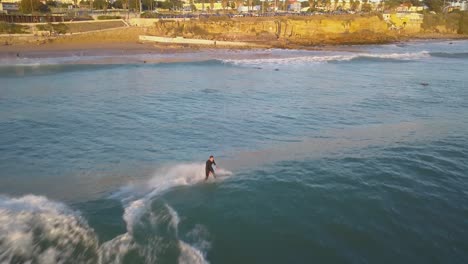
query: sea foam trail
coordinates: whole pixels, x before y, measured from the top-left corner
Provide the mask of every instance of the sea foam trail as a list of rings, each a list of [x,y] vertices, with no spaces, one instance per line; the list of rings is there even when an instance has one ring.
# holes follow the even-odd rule
[[[79,212],[70,209],[63,203],[52,201],[42,196],[28,195],[17,198],[0,196],[0,263],[122,263],[129,252],[136,252],[147,263],[152,263],[164,254],[164,249],[159,249],[167,244],[175,245],[178,249],[179,254],[178,263],[208,263],[203,250],[208,250],[209,243],[203,239],[203,232],[193,232],[192,238],[198,247],[179,239],[178,227],[180,220],[177,212],[171,207],[165,203],[160,202],[157,197],[174,187],[192,185],[204,180],[204,164],[184,164],[158,170],[152,178],[143,185],[135,185],[124,189],[122,201],[125,205],[123,218],[127,225],[127,232],[116,237],[109,241],[100,244],[96,234]],[[232,175],[230,171],[218,169],[217,175]],[[152,206],[154,201],[159,201],[156,205],[156,211]],[[167,230],[167,233],[158,233],[158,230]],[[140,234],[150,232],[142,238]]]
[[[182,164],[159,169],[154,174],[152,178],[142,184],[130,185],[125,187],[111,197],[120,198],[125,207],[124,218],[127,225],[127,231],[132,232],[133,227],[139,219],[143,213],[147,211],[152,199],[175,187],[193,185],[204,181],[205,177],[205,172],[204,168],[205,164],[199,163],[192,163],[188,164]],[[216,174],[220,176],[227,176],[232,175],[232,172],[221,168],[216,168]]]
[[[204,256],[202,249],[195,247],[179,239],[178,228],[180,219],[177,213],[173,208],[166,204],[156,212],[152,211],[153,202],[161,195],[175,187],[193,185],[201,182],[205,180],[204,164],[200,163],[193,163],[189,164],[182,164],[159,169],[154,174],[152,178],[142,184],[136,184],[125,187],[119,192],[113,195],[114,199],[120,197],[125,209],[123,217],[127,227],[127,236],[134,237],[135,228],[139,227],[144,223],[148,222],[157,225],[166,225],[175,231],[173,235],[178,241],[178,245],[180,252],[179,263],[208,263]],[[215,173],[220,176],[228,176],[233,174],[230,171],[218,168]],[[164,217],[161,218],[161,214],[167,214],[169,217],[169,221],[164,221]],[[150,217],[149,221],[143,221],[143,219],[148,220]],[[204,247],[205,251],[208,248]]]

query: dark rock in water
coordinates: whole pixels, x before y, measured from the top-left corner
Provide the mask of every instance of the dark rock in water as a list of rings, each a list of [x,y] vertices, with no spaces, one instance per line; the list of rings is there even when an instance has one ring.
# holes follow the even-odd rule
[[[453,42],[449,42],[450,45],[454,43]]]
[[[429,86],[429,83],[425,83],[423,82],[421,83],[420,84],[420,85],[425,86]]]
[[[255,67],[255,69],[263,69],[260,67]]]
[[[216,89],[213,89],[208,88],[201,90],[202,92],[207,93],[215,93],[220,92]]]
[[[275,71],[279,71],[278,67],[277,69],[276,67]]]

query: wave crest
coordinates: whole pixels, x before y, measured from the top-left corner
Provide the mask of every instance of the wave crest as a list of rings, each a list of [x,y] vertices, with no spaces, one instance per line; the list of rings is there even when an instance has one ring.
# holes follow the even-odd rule
[[[427,51],[420,51],[422,52],[408,53],[379,53],[375,54],[369,53],[333,54],[335,55],[314,55],[279,58],[270,58],[248,59],[232,59],[220,60],[226,64],[231,64],[237,66],[250,66],[281,65],[292,65],[313,64],[331,62],[341,62],[359,60],[370,60],[393,61],[404,61],[420,59],[430,56]]]

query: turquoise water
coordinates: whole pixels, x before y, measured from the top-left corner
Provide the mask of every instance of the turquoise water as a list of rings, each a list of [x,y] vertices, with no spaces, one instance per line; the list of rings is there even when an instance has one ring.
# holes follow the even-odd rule
[[[90,56],[80,53],[67,57],[3,57],[0,61],[0,261],[4,263],[423,263],[468,263],[468,41],[437,42],[411,42],[399,45],[344,47],[334,51],[299,51],[269,50],[247,51],[202,51],[193,53]],[[212,154],[216,156],[218,179],[204,182],[204,161]]]

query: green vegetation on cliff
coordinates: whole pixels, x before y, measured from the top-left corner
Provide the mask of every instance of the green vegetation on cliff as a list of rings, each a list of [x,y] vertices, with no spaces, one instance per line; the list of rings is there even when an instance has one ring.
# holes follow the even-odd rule
[[[21,25],[17,24],[2,22],[0,22],[0,34],[18,34],[27,33],[28,27],[26,26]]]
[[[41,31],[48,31],[52,33],[53,32],[60,34],[64,34],[68,32],[69,29],[67,25],[63,23],[54,24],[48,23],[50,24],[37,25],[36,28]]]
[[[444,33],[449,33],[468,34],[468,12],[454,12],[447,14],[431,14],[429,13],[424,15],[424,21],[423,19],[422,29],[427,32]]]

